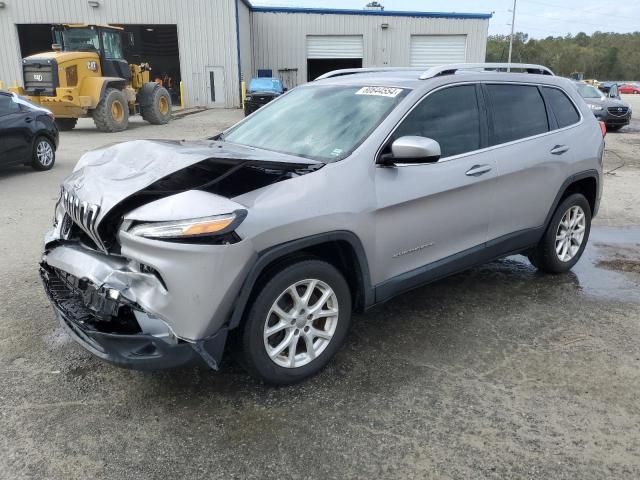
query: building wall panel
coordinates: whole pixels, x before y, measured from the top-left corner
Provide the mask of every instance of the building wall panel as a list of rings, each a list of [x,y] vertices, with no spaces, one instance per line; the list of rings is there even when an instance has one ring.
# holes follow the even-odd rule
[[[252,66],[252,59],[251,20],[251,13],[249,8],[243,1],[238,1],[239,15],[239,30],[240,52],[240,62],[242,79],[248,82],[252,76],[253,67]]]
[[[363,35],[364,41],[363,67],[410,66],[410,43],[411,35],[467,35],[466,62],[482,62],[485,58],[486,42],[489,23],[487,19],[439,18],[422,17],[373,15],[355,15],[311,13],[265,12],[253,11],[252,15],[253,73],[262,68],[272,69],[276,75],[279,69],[297,68],[297,84],[304,83],[307,77],[306,62],[306,35]],[[388,28],[381,28],[384,23]]]

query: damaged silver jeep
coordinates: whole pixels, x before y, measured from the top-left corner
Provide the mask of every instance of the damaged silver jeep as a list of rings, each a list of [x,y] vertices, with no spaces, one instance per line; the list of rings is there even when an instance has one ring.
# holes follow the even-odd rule
[[[132,141],[86,153],[63,184],[52,230],[46,235],[41,270],[44,286],[62,326],[81,346],[102,359],[128,368],[155,369],[181,365],[198,358],[217,370],[225,349],[234,351],[247,371],[266,382],[284,384],[304,379],[326,365],[344,340],[354,311],[361,311],[411,288],[507,254],[524,253],[540,271],[565,272],[578,261],[588,240],[591,217],[596,213],[601,191],[603,140],[598,123],[567,80],[555,77],[545,67],[524,65],[525,74],[476,71],[500,68],[490,64],[435,67],[427,71],[338,71],[289,92],[216,137],[203,141]]]

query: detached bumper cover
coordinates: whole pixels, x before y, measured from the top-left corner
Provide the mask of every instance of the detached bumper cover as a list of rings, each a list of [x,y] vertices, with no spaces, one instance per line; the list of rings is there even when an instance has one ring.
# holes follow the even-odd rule
[[[174,345],[170,345],[150,335],[140,334],[111,334],[88,330],[69,318],[59,309],[55,307],[56,316],[67,333],[80,345],[94,355],[108,362],[121,367],[139,370],[155,370],[176,367],[191,362],[197,355],[190,345],[185,343]]]

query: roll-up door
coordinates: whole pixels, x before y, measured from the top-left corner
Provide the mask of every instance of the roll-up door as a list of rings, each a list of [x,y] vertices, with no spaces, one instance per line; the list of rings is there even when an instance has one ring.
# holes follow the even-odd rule
[[[363,58],[363,37],[359,35],[328,35],[324,36],[316,35],[309,35],[307,38],[307,59],[329,59],[352,58]]]
[[[454,63],[464,63],[466,60],[466,35],[411,35],[410,58],[410,63],[412,67],[428,67],[445,64]]]

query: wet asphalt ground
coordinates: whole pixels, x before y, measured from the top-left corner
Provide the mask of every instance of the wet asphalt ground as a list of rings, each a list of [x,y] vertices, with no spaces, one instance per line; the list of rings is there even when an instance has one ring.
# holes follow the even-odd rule
[[[321,374],[299,386],[268,388],[253,381],[229,359],[218,374],[199,366],[149,374],[122,370],[98,361],[72,342],[55,323],[37,275],[42,235],[50,224],[59,184],[84,150],[128,138],[200,138],[239,118],[236,111],[211,111],[178,120],[163,128],[138,123],[122,134],[98,134],[87,120],[74,132],[64,133],[55,169],[41,174],[21,167],[0,172],[0,479],[337,478],[441,478],[636,479],[640,477],[640,126],[639,122],[607,137],[605,198],[584,257],[567,275],[549,276],[538,274],[522,256],[510,257],[413,291],[356,317],[344,348]]]

